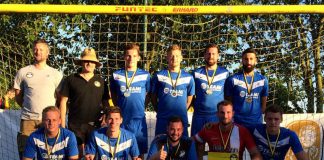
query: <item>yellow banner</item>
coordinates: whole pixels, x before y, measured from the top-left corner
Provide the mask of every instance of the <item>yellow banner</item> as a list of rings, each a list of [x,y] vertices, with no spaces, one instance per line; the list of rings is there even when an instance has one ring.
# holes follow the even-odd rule
[[[150,15],[163,14],[167,15],[178,14],[187,14],[185,15],[194,14],[282,14],[303,13],[324,14],[324,5],[244,5],[222,6],[146,6],[124,5],[59,5],[37,4],[0,4],[0,13],[59,13],[78,14],[82,13],[87,14],[111,14],[115,15],[128,14],[135,14]]]

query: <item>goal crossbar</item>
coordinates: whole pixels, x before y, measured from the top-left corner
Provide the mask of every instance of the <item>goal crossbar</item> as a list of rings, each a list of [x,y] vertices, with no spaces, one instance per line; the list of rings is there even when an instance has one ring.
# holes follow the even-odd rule
[[[305,13],[312,14],[324,14],[324,5],[243,5],[221,6],[151,6],[119,5],[60,5],[38,4],[0,4],[0,13],[56,13],[79,14],[81,13],[86,14],[114,14],[118,15],[127,14],[150,15],[164,14],[168,15],[181,14],[301,14]]]

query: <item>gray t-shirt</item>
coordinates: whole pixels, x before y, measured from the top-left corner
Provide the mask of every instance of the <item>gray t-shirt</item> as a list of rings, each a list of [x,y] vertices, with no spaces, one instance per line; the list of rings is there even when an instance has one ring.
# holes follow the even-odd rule
[[[58,87],[63,77],[62,73],[55,69],[47,65],[44,69],[37,69],[34,65],[30,65],[20,69],[17,73],[14,82],[14,88],[20,90],[23,95],[22,113],[21,118],[27,120],[41,120],[42,116],[42,110],[49,106],[55,106],[55,91],[60,87]]]

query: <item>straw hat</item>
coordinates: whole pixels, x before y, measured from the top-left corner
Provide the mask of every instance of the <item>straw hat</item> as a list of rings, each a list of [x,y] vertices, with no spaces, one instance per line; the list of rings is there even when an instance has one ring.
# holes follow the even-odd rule
[[[74,59],[74,63],[77,65],[82,65],[82,61],[90,61],[95,63],[96,65],[96,67],[100,67],[102,65],[97,58],[96,54],[94,49],[90,48],[86,48],[81,55],[81,58],[79,59]]]

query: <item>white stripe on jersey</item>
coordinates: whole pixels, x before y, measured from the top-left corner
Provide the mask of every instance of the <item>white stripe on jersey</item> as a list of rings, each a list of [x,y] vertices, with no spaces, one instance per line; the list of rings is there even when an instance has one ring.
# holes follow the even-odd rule
[[[219,74],[215,76],[212,83],[222,80],[226,79],[228,74],[228,72],[224,72],[224,73]],[[195,78],[197,78],[203,80],[207,82],[207,78],[205,74],[200,74],[202,73],[195,72]]]
[[[148,74],[142,74],[140,75],[135,75],[133,80],[132,83],[138,82],[140,81],[144,81],[142,80],[146,81],[147,79]],[[126,79],[124,75],[121,75],[114,73],[113,74],[114,79],[122,82],[126,83]],[[131,78],[128,78],[128,82],[130,79]]]
[[[254,136],[265,145],[268,146],[268,140],[260,134],[258,130],[256,128],[253,133]],[[290,137],[289,136],[286,138],[278,141],[278,142],[276,146],[277,147],[279,147],[284,146],[289,144]],[[273,148],[275,145],[275,141],[272,141],[271,144]]]
[[[176,86],[178,86],[184,84],[189,84],[192,77],[182,77],[178,79]],[[163,82],[168,84],[172,86],[170,79],[168,76],[161,75],[157,75],[158,79],[159,82]],[[174,84],[176,80],[173,80]]]
[[[58,143],[53,146],[52,153],[56,153],[54,152],[64,149],[66,146],[67,148],[68,140],[69,142],[69,137],[66,137],[66,139]],[[45,142],[41,141],[40,139],[34,138],[35,145],[44,150],[47,150]],[[49,147],[52,148],[52,146]]]
[[[106,152],[110,153],[109,148],[110,147],[109,144],[108,144],[104,141],[97,137],[95,137],[96,142],[98,146],[99,147],[106,151]],[[130,147],[131,147],[132,141],[130,138],[129,140],[128,140],[125,142],[119,144],[117,149],[116,152],[117,153],[126,149]],[[111,146],[111,150],[114,151],[115,149],[115,147],[113,146]]]
[[[245,89],[247,89],[245,82],[235,78],[233,78],[234,82],[234,86],[235,85],[239,86]],[[265,82],[265,79],[261,80],[258,81],[254,82],[253,83],[252,90],[259,87],[264,86]]]

